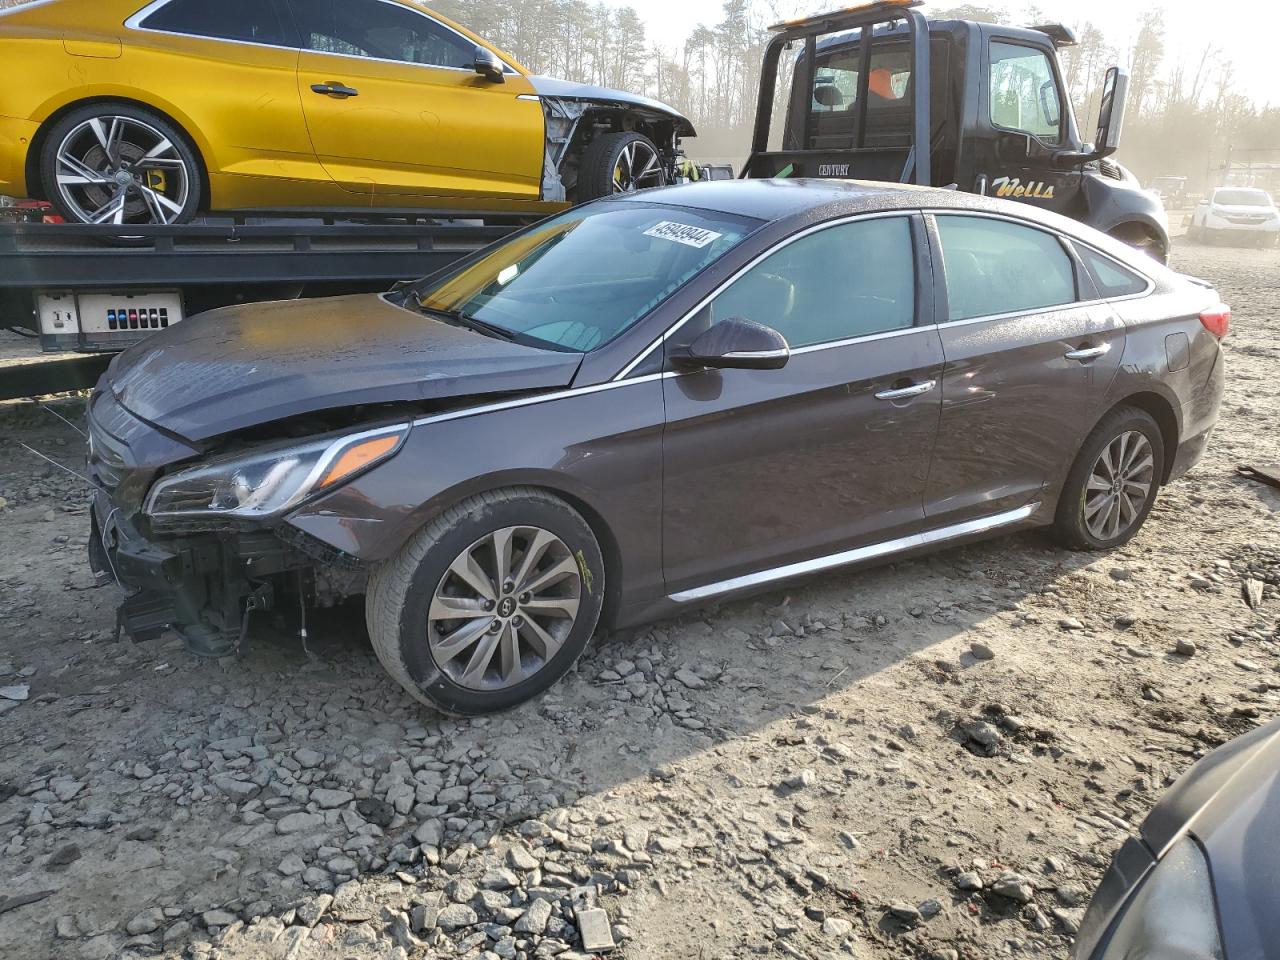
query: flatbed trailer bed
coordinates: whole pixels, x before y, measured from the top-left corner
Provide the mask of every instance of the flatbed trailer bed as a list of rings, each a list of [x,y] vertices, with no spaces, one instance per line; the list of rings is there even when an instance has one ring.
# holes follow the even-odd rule
[[[399,281],[429,275],[515,231],[537,218],[468,211],[406,211],[357,220],[326,216],[261,215],[179,225],[132,227],[130,243],[119,242],[121,227],[36,223],[0,223],[0,326],[36,335],[49,360],[0,367],[0,400],[80,389],[92,385],[113,355],[158,328],[214,307],[237,303],[384,290]]]

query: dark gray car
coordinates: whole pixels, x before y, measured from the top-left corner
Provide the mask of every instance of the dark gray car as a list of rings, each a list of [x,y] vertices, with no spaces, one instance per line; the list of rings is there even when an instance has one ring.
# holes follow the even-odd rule
[[[1275,908],[1280,894],[1280,721],[1274,721],[1224,745],[1192,767],[1159,802],[1140,829],[1140,835],[1127,841],[1116,855],[1090,905],[1074,948],[1076,960],[1122,960],[1126,958],[1177,958],[1181,960],[1263,960],[1280,955],[1280,912]]]
[[[1140,529],[1160,486],[1185,472],[1203,453],[1220,406],[1227,311],[1214,292],[1077,223],[1011,203],[940,190],[828,181],[745,181],[675,187],[592,204],[542,222],[437,275],[387,294],[227,308],[160,332],[116,359],[91,398],[91,471],[102,487],[94,513],[94,566],[135,591],[120,610],[122,627],[140,637],[174,625],[197,653],[227,653],[255,611],[366,593],[370,637],[387,670],[418,698],[459,714],[502,709],[544,690],[571,666],[599,624],[623,626],[835,566],[876,561],[1000,531],[1050,524],[1070,548],[1103,549],[1125,543]]]

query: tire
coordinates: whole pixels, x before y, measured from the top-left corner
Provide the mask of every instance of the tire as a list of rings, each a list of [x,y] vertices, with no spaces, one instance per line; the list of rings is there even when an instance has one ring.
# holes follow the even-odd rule
[[[1137,223],[1126,223],[1113,228],[1109,235],[1118,240],[1153,258],[1159,263],[1167,264],[1169,251],[1159,239],[1151,235],[1145,227]]]
[[[634,131],[600,135],[589,144],[583,155],[579,171],[577,198],[580,203],[616,194],[663,186],[667,181],[666,169],[659,148],[647,137]]]
[[[562,677],[585,650],[598,624],[604,598],[605,566],[597,538],[581,515],[562,500],[535,488],[518,487],[475,495],[450,508],[416,534],[399,553],[372,572],[366,599],[366,616],[373,647],[384,668],[417,700],[454,716],[475,716],[508,709],[540,694]],[[509,578],[516,579],[535,542],[543,544],[531,570],[520,579],[531,586],[551,576],[531,594],[520,592],[520,584],[495,584],[496,541],[507,544]],[[491,600],[474,587],[487,582]],[[440,614],[455,611],[465,614],[455,619]],[[503,657],[513,640],[515,655]]]
[[[45,135],[40,158],[41,183],[46,197],[67,222],[129,225],[186,223],[192,219],[208,189],[197,154],[188,137],[171,122],[149,110],[122,103],[97,103],[74,110],[56,122]]]
[[[1136,407],[1121,406],[1104,416],[1085,441],[1068,474],[1058,505],[1054,528],[1057,539],[1069,549],[1091,551],[1109,550],[1123,545],[1133,538],[1142,527],[1159,493],[1165,460],[1165,445],[1160,428],[1150,414]],[[1125,484],[1112,474],[1110,494],[1100,487],[1107,483],[1104,453],[1109,453],[1112,462],[1123,467],[1128,460],[1128,469],[1121,472],[1132,484]],[[1109,506],[1098,507],[1099,499],[1115,502],[1116,524],[1114,530],[1108,520],[1112,514]],[[1147,490],[1140,504],[1133,503],[1144,483]],[[1126,491],[1123,497],[1115,492],[1120,489]],[[1151,463],[1142,469],[1148,457]]]

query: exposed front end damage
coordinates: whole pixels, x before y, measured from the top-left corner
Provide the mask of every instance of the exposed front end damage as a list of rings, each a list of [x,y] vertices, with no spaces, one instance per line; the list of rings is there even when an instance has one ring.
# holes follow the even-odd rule
[[[577,193],[579,161],[595,137],[608,133],[641,132],[657,145],[662,155],[667,184],[675,181],[681,138],[696,136],[693,125],[681,114],[661,102],[612,90],[534,76],[532,81],[543,106],[546,130],[546,150],[543,173],[542,200],[556,202],[582,202]]]
[[[396,457],[418,418],[568,385],[582,357],[486,337],[408,309],[390,296],[301,301],[215,311],[160,332],[116,358],[90,398],[88,472],[96,488],[89,562],[101,580],[118,583],[125,593],[118,620],[120,630],[141,641],[173,627],[196,654],[222,657],[235,649],[251,620],[273,610],[296,622],[308,607],[325,607],[364,592],[370,558],[350,540],[324,541],[291,521],[299,511]]]
[[[146,494],[168,466],[154,461],[177,455],[179,468],[195,450],[168,440],[118,406],[108,394],[98,392],[91,401],[88,475],[97,488],[92,507],[88,550],[91,569],[102,582],[118,584],[124,595],[117,612],[117,631],[139,641],[153,639],[171,627],[181,635],[191,653],[206,657],[221,657],[236,651],[253,617],[273,611],[302,611],[308,606],[326,607],[363,592],[367,574],[360,561],[311,537],[281,519],[258,523],[214,519],[159,528],[143,510]],[[158,452],[146,449],[158,438],[163,446]],[[124,436],[109,434],[108,425]]]

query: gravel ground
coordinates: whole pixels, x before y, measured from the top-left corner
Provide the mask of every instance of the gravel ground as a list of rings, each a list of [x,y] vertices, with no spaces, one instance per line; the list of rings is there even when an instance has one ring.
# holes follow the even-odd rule
[[[604,641],[550,695],[505,715],[471,722],[445,720],[416,706],[379,668],[354,607],[313,622],[309,651],[284,622],[253,631],[239,658],[197,663],[172,639],[139,646],[113,639],[113,589],[96,587],[85,562],[86,498],[80,482],[21,449],[19,440],[74,468],[81,454],[75,430],[29,402],[0,407],[0,958],[220,957],[224,960],[459,957],[584,958],[616,941],[612,956],[636,960],[762,956],[896,958],[1066,957],[1085,904],[1111,855],[1173,779],[1204,752],[1280,712],[1280,492],[1235,477],[1237,463],[1280,463],[1280,253],[1181,246],[1177,265],[1216,283],[1236,309],[1224,416],[1206,462],[1162,495],[1143,534],[1123,551],[1101,556],[1063,553],[1032,532],[862,573],[844,572]],[[78,405],[64,401],[52,408],[78,421]]]

